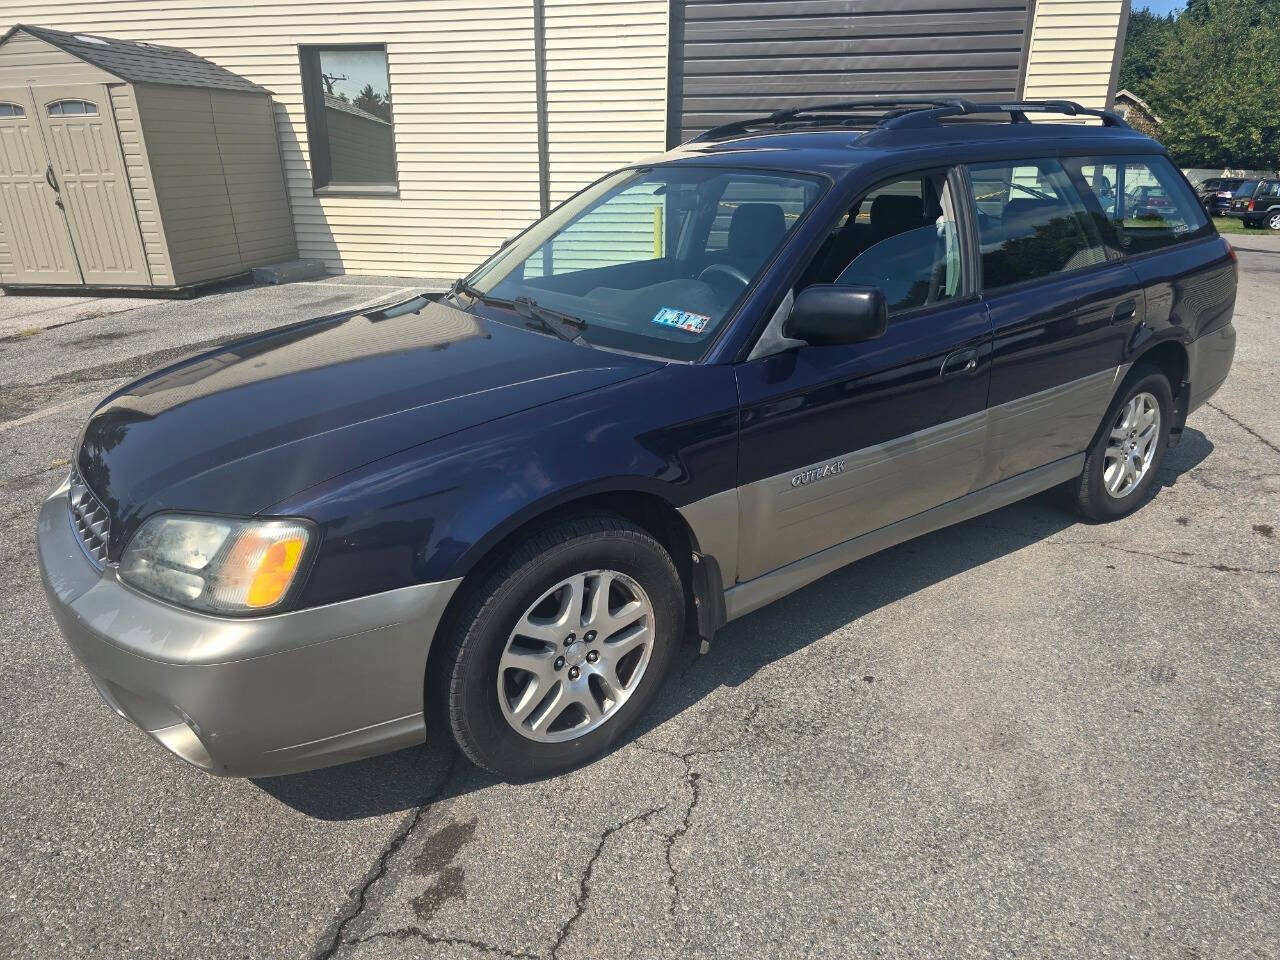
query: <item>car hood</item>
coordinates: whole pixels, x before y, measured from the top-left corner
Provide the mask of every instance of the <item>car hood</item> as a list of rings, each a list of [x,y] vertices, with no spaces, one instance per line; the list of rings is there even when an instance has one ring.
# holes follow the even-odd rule
[[[250,516],[305,488],[394,453],[515,412],[612,384],[660,368],[661,362],[601,351],[489,320],[421,297],[392,306],[316,319],[227,344],[151,374],[115,392],[96,409],[84,431],[76,459],[79,472],[111,513],[113,558],[141,519],[161,508]]]

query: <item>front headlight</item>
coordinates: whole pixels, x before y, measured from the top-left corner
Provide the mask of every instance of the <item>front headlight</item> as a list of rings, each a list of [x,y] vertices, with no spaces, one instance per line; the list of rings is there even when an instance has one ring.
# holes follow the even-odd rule
[[[119,568],[120,579],[138,589],[174,603],[210,613],[264,612],[282,603],[300,571],[312,536],[310,526],[298,520],[244,520],[167,514],[150,518],[135,534],[124,553]]]

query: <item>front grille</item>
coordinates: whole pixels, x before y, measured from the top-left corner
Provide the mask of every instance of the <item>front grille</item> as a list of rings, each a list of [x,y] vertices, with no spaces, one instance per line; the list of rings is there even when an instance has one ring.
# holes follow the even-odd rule
[[[71,523],[87,556],[101,569],[107,557],[110,539],[110,519],[108,511],[76,472],[70,477],[69,508]]]

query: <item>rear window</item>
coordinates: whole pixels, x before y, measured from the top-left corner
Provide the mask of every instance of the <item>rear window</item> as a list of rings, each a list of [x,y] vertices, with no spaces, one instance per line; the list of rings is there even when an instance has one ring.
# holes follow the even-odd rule
[[[1060,161],[1047,159],[972,165],[969,171],[978,217],[984,288],[989,291],[1039,278],[1080,269],[1106,261],[1106,254],[1097,224]]]
[[[1242,182],[1236,191],[1238,195],[1251,195],[1258,185],[1258,181],[1253,181],[1251,180]]]
[[[1093,195],[1104,216],[1104,234],[1110,246],[1125,254],[1142,253],[1208,234],[1212,228],[1198,200],[1165,157],[1074,159],[1068,161],[1068,167]]]

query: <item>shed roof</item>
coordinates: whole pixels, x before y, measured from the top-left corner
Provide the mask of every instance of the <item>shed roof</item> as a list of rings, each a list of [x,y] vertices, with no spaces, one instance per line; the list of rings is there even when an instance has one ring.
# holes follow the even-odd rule
[[[82,33],[70,33],[43,27],[19,24],[11,28],[0,40],[1,44],[19,30],[55,46],[128,82],[178,85],[250,92],[269,93],[266,89],[184,49],[123,40]]]

